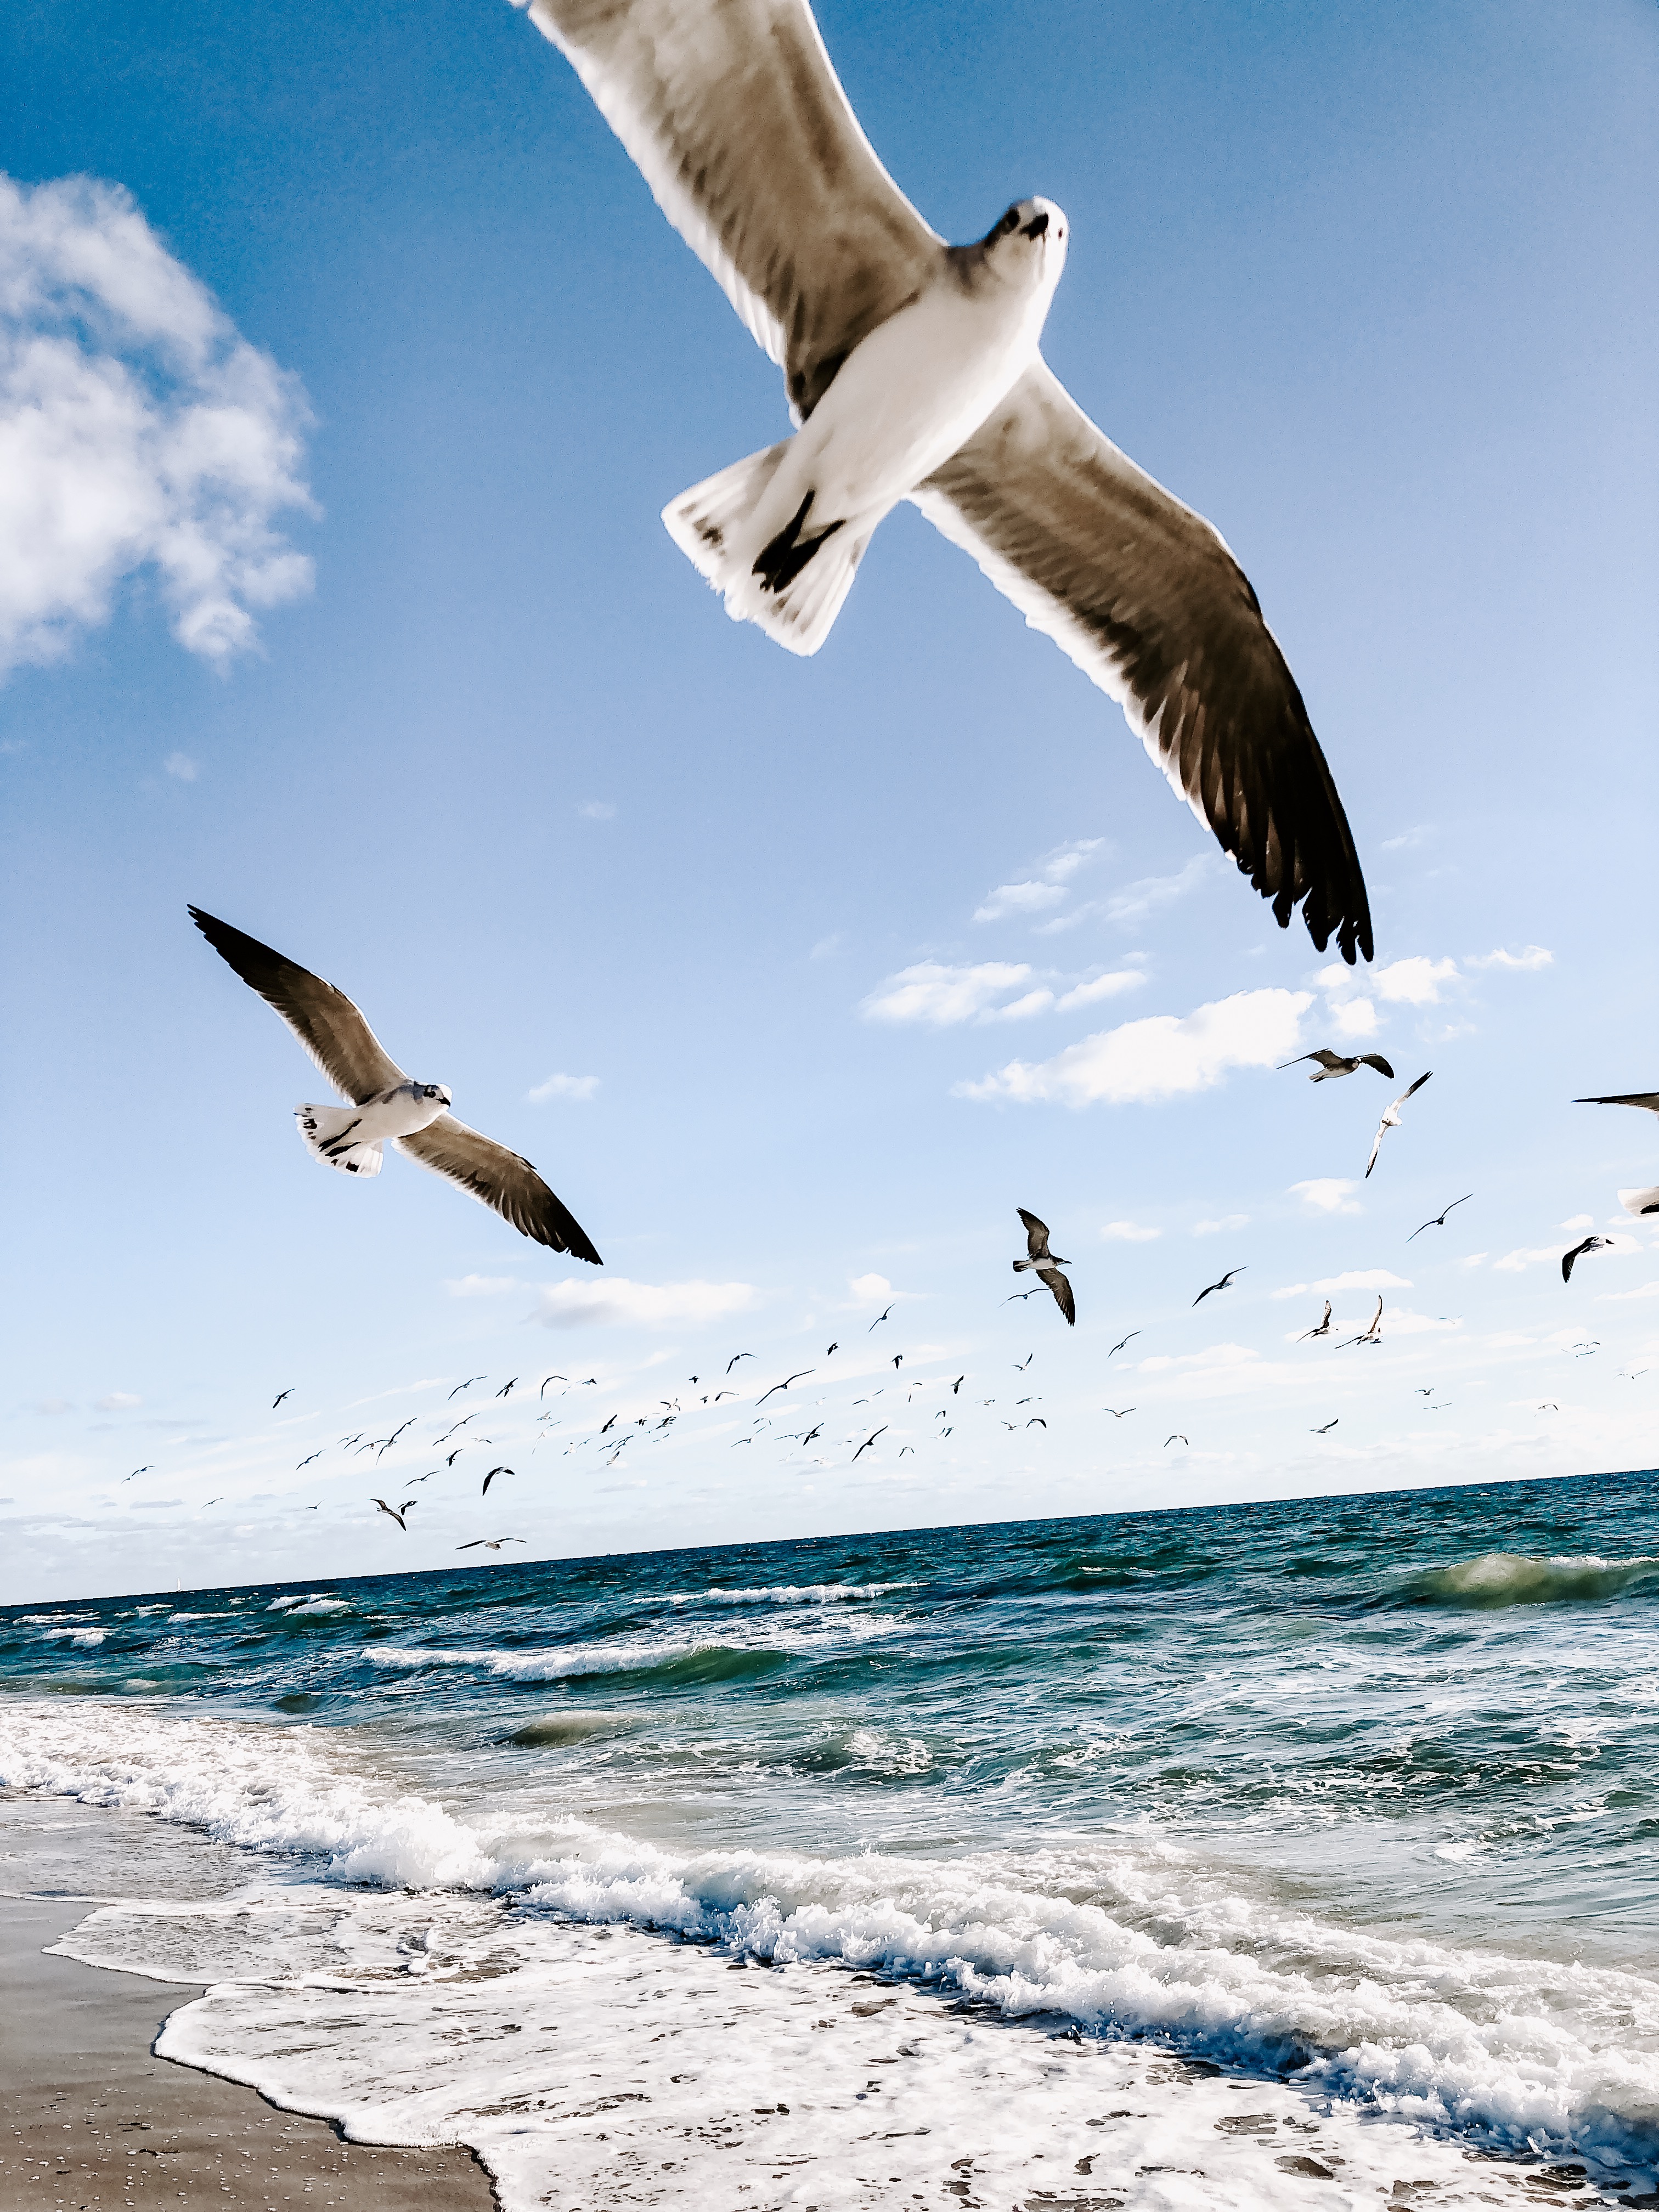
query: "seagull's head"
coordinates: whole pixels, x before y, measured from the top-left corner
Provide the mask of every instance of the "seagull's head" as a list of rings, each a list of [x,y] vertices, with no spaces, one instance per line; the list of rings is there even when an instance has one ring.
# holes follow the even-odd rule
[[[987,264],[1006,280],[1027,288],[1051,292],[1064,266],[1067,228],[1063,211],[1054,203],[1040,196],[1024,199],[1011,205],[981,243]]]
[[[417,1095],[422,1101],[434,1102],[447,1110],[453,1103],[452,1093],[447,1087],[439,1085],[422,1083],[416,1086]]]

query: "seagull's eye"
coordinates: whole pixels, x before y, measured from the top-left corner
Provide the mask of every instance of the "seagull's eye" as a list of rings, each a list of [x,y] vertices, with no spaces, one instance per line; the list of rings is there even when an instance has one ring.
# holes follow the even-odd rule
[[[1000,234],[1006,234],[1012,233],[1018,223],[1018,208],[1015,206],[1010,208],[1005,215],[999,228]]]

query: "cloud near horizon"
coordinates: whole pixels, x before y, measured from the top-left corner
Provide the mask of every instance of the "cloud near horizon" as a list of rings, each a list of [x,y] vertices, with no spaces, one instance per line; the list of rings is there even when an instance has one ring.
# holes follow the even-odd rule
[[[313,567],[273,526],[286,511],[317,512],[300,469],[310,412],[299,380],[243,338],[199,281],[168,252],[123,187],[78,176],[28,186],[0,174],[0,678],[15,666],[60,659],[79,633],[108,622],[118,584],[143,570],[154,573],[177,641],[192,653],[218,665],[258,643],[255,614],[309,591]]]
[[[938,1028],[973,1021],[982,1023],[1025,1019],[1048,1012],[1067,1012],[1140,988],[1146,978],[1138,969],[1118,969],[1088,977],[1059,994],[1048,984],[1032,983],[1034,971],[1029,963],[993,962],[958,967],[927,960],[896,972],[861,1001],[858,1011],[865,1019],[895,1024],[921,1024]],[[1030,982],[1033,987],[1000,1005],[994,1003],[1002,994]]]
[[[1190,1016],[1151,1016],[1083,1039],[1045,1062],[1015,1061],[977,1081],[963,1081],[953,1087],[953,1095],[985,1102],[1058,1103],[1079,1109],[1090,1104],[1152,1102],[1213,1088],[1233,1068],[1270,1068],[1300,1048],[1299,1018],[1311,1003],[1311,994],[1274,988],[1243,992],[1199,1007]]]
[[[714,1322],[752,1309],[758,1295],[755,1286],[743,1283],[693,1280],[658,1285],[606,1276],[596,1279],[568,1279],[544,1288],[532,1319],[550,1328],[563,1329],[594,1326],[659,1328]]]

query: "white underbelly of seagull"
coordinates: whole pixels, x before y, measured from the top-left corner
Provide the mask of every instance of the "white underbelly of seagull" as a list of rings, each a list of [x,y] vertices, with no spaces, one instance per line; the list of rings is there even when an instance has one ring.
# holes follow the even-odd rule
[[[314,1157],[348,1174],[374,1176],[381,1170],[384,1145],[419,1133],[442,1117],[452,1102],[449,1091],[440,1086],[411,1081],[387,1089],[359,1104],[345,1106],[304,1103],[294,1109],[301,1137]]]

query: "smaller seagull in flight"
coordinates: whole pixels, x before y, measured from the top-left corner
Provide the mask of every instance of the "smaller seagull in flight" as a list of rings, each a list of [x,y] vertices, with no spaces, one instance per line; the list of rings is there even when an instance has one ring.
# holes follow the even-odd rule
[[[838,1340],[833,1343],[827,1348],[826,1358],[834,1354],[838,1350]]]
[[[1582,1255],[1610,1248],[1613,1239],[1591,1234],[1562,1256],[1561,1264],[1563,1283],[1570,1282],[1575,1263]]]
[[[271,1410],[276,1410],[287,1398],[294,1394],[295,1386],[291,1386],[280,1392],[277,1397],[272,1402]]]
[[[1472,1198],[1474,1194],[1466,1194],[1463,1197],[1451,1202],[1440,1215],[1431,1218],[1412,1232],[1406,1241],[1413,1241],[1416,1236],[1421,1234],[1430,1226],[1444,1226],[1449,1212]]]
[[[514,1474],[516,1471],[507,1466],[501,1465],[491,1469],[483,1480],[480,1496],[487,1494],[491,1481],[499,1474]]]
[[[1164,1449],[1168,1448],[1170,1443],[1178,1441],[1189,1447],[1189,1440],[1185,1435],[1179,1432],[1175,1432],[1166,1438]]]
[[[447,1399],[452,1401],[453,1397],[470,1388],[475,1383],[487,1378],[482,1375],[476,1375],[457,1386],[447,1394]]]
[[[1320,1323],[1302,1333],[1296,1340],[1299,1342],[1310,1338],[1328,1336],[1331,1329],[1333,1308],[1331,1302],[1328,1297],[1325,1302],[1323,1318]]]
[[[1376,1164],[1382,1137],[1389,1128],[1399,1126],[1402,1108],[1431,1077],[1433,1071],[1428,1071],[1417,1079],[1385,1109],[1375,1138],[1364,1176],[1369,1178]]]
[[[403,1531],[407,1532],[404,1516],[417,1501],[411,1500],[404,1501],[398,1507],[394,1507],[377,1497],[369,1501],[375,1504],[380,1511],[392,1518]]]
[[[320,1450],[311,1455],[306,1459],[297,1464],[295,1471],[301,1471],[322,1455]]]
[[[744,1358],[755,1357],[752,1352],[742,1352],[736,1355],[728,1362],[726,1372],[729,1375],[734,1366]]]
[[[764,1403],[767,1398],[779,1391],[786,1391],[793,1382],[811,1374],[817,1370],[798,1370],[779,1384],[772,1386],[756,1401],[757,1405]]]
[[[1139,1328],[1129,1332],[1126,1337],[1112,1346],[1107,1356],[1109,1358],[1125,1348],[1127,1343],[1142,1333]]]
[[[1278,1066],[1281,1071],[1310,1060],[1319,1063],[1309,1080],[1316,1083],[1352,1075],[1361,1065],[1370,1066],[1389,1079],[1394,1079],[1395,1071],[1385,1059],[1375,1053],[1366,1053],[1353,1056],[1344,1056],[1327,1048],[1317,1048]]]
[[[1380,1324],[1383,1306],[1383,1298],[1379,1293],[1376,1311],[1366,1330],[1348,1340],[1340,1348],[1346,1348],[1350,1345],[1381,1343]]]
[[[154,1470],[152,1465],[146,1465],[132,1471],[127,1477],[122,1479],[123,1483],[130,1482],[143,1474]]]
[[[866,1333],[872,1333],[874,1328],[889,1319],[893,1310],[893,1305],[890,1304],[883,1313],[877,1316],[876,1320],[870,1325],[870,1329]]]
[[[514,1534],[492,1540],[474,1540],[456,1547],[458,1551],[480,1547],[488,1548],[494,1552],[499,1552],[505,1544],[516,1541],[525,1543],[528,1540]]]
[[[547,1387],[553,1381],[556,1380],[568,1382],[569,1378],[561,1374],[551,1374],[544,1378],[538,1392],[538,1396],[544,1396]]]
[[[957,1376],[950,1386],[952,1395],[959,1395],[960,1383],[965,1379],[965,1374]]]
[[[519,1377],[512,1378],[493,1395],[499,1398],[507,1398],[518,1382]]]
[[[1242,1266],[1228,1270],[1220,1279],[1201,1290],[1194,1302],[1194,1307],[1213,1292],[1223,1291],[1230,1286],[1237,1273],[1247,1271],[1247,1267]]]
[[[1011,1263],[1016,1272],[1032,1270],[1052,1293],[1069,1327],[1075,1325],[1075,1304],[1073,1287],[1060,1269],[1073,1263],[1052,1254],[1049,1244],[1050,1233],[1046,1224],[1024,1207],[1016,1209],[1027,1234],[1028,1257]]]
[[[888,1425],[884,1425],[871,1434],[859,1447],[854,1455],[854,1465],[865,1450],[870,1449],[880,1434],[884,1432]]]
[[[1322,1436],[1327,1433],[1338,1424],[1340,1417],[1334,1417],[1331,1421],[1322,1426],[1310,1429],[1310,1433]]]
[[[1123,1418],[1136,1410],[1133,1407],[1121,1409],[1107,1407],[1101,1409],[1118,1419]]]

